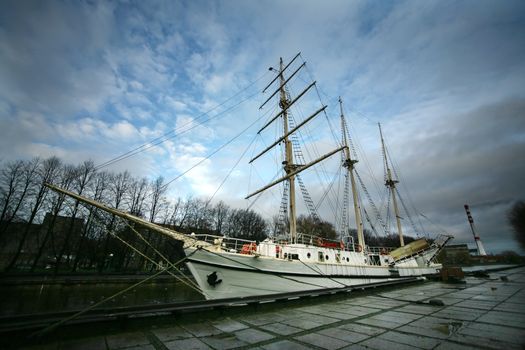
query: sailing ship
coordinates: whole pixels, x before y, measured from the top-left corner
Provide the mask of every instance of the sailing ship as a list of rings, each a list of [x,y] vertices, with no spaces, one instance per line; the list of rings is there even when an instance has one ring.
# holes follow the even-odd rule
[[[281,57],[276,76],[265,88],[263,92],[276,84],[276,88],[261,106],[261,108],[277,96],[280,111],[260,129],[259,133],[273,123],[282,122],[283,134],[277,140],[250,160],[250,164],[279,144],[284,145],[283,176],[245,197],[251,198],[281,183],[286,183],[288,236],[284,238],[270,237],[260,242],[208,234],[204,235],[187,235],[147,221],[141,218],[107,206],[101,203],[49,184],[51,189],[140,225],[153,231],[183,242],[183,248],[187,257],[185,263],[202,293],[206,299],[224,299],[276,295],[287,293],[314,293],[325,290],[334,290],[378,284],[391,281],[402,281],[437,274],[442,266],[434,261],[438,253],[452,237],[447,235],[441,235],[429,242],[425,239],[419,239],[405,245],[396,198],[396,180],[393,178],[386,155],[382,131],[381,138],[386,168],[386,185],[390,191],[399,235],[400,247],[396,249],[368,246],[365,241],[361,211],[358,199],[355,177],[355,165],[358,161],[351,156],[341,99],[339,100],[343,133],[341,144],[337,148],[306,164],[295,163],[291,136],[327,108],[326,104],[294,127],[289,120],[290,109],[315,83],[310,84],[292,100],[286,88],[288,82],[304,67],[304,63],[286,78],[284,73],[299,56],[299,53],[285,66]],[[298,232],[297,227],[295,188],[298,174],[337,154],[342,155],[344,167],[351,186],[357,231],[357,243],[351,239],[332,240]]]

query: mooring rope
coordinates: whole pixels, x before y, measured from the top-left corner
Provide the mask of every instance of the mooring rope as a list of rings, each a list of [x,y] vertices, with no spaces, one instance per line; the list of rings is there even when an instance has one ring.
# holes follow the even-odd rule
[[[193,281],[185,276],[184,275],[185,279],[177,275],[170,271],[165,271],[173,277],[187,286],[192,289],[203,295],[207,296],[205,292],[198,287]],[[156,266],[162,269],[162,265],[161,265],[151,258],[127,242],[122,238],[117,235],[112,235],[118,239],[124,244],[137,253],[152,263]],[[167,262],[168,266],[175,269],[175,272],[179,270],[167,259],[161,255],[162,258]]]
[[[50,325],[39,331],[32,333],[29,337],[39,337],[76,318],[79,316],[84,314],[99,306],[108,301],[131,290],[144,283],[155,278],[166,271],[172,268],[171,266],[167,266],[166,268],[161,270],[154,274],[118,292],[113,295],[98,302],[70,316]],[[174,266],[180,264],[186,260],[200,249],[202,249],[198,246],[197,249],[189,255],[181,259],[174,264]]]
[[[120,241],[134,251],[152,263],[156,266],[162,269],[163,267],[152,258],[148,256],[130,243],[126,241],[115,232],[104,227],[104,230]],[[207,296],[203,291],[189,279],[186,277],[187,281],[170,271],[166,272],[179,281],[183,283],[189,287],[195,290],[199,293]],[[127,221],[123,220],[126,224],[129,227],[148,245],[168,263],[173,268],[180,273],[180,271],[165,257],[157,250],[139,233],[132,227],[131,227]],[[94,220],[99,224],[103,226],[104,225],[98,217],[98,213],[94,213]],[[192,285],[187,283],[193,283]]]

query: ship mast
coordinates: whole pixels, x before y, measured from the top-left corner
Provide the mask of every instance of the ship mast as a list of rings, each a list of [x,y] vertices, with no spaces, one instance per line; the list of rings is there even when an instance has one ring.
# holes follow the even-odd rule
[[[293,147],[288,135],[288,106],[289,102],[286,97],[285,82],[283,71],[283,60],[281,56],[280,61],[279,75],[280,85],[280,100],[279,105],[282,111],[284,131],[285,159],[283,162],[283,166],[285,171],[288,176],[289,190],[289,223],[290,239],[291,243],[295,243],[297,234],[296,227],[296,215],[295,192],[295,177],[292,173],[296,168],[293,162]]]
[[[401,247],[404,246],[404,242],[398,206],[397,207],[396,195],[395,184],[399,182],[398,180],[393,180],[390,168],[388,164],[388,160],[383,137],[380,123],[378,123],[379,127],[380,135],[381,139],[382,149],[384,157],[386,172],[386,180],[385,185],[390,189],[393,203],[394,211],[395,216],[398,230],[399,238]]]
[[[291,128],[289,124],[289,109],[316,84],[315,80],[292,100],[288,100],[286,90],[286,84],[293,77],[305,66],[305,62],[298,67],[286,80],[284,76],[284,71],[300,56],[300,52],[285,66],[283,66],[283,59],[280,58],[279,70],[277,75],[263,90],[263,94],[274,82],[279,81],[279,86],[266,100],[259,108],[261,109],[266,104],[279,92],[279,106],[281,110],[258,131],[258,135],[281,116],[283,119],[284,132],[282,136],[251,159],[249,163],[253,162],[257,159],[282,142],[285,147],[284,161],[282,163],[285,175],[250,194],[245,197],[246,200],[284,181],[288,181],[289,185],[289,223],[290,239],[291,243],[297,243],[296,209],[295,186],[295,176],[305,170],[330,157],[335,154],[344,150],[347,146],[342,146],[323,155],[317,159],[305,164],[295,164],[293,157],[293,148],[290,136],[301,128],[326,109],[326,105],[323,106],[301,122]],[[271,67],[270,70],[275,70]]]
[[[350,150],[348,145],[347,134],[347,130],[344,116],[343,112],[342,101],[339,96],[340,111],[341,115],[341,123],[343,134],[343,144],[345,147],[344,153],[345,155],[345,160],[343,165],[347,170],[350,177],[353,199],[354,208],[357,231],[358,244],[363,251],[365,242],[364,243],[363,225],[358,200],[356,185],[354,175],[354,166],[358,161],[351,158]]]

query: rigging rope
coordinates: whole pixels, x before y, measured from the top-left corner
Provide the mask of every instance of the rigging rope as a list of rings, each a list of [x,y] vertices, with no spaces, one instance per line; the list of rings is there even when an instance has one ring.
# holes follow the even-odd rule
[[[144,283],[153,279],[172,268],[171,266],[167,266],[167,267],[148,277],[116,293],[111,296],[100,301],[74,314],[48,326],[41,330],[34,333],[29,336],[31,337],[39,337],[76,318],[86,313],[108,301],[133,289]],[[173,264],[175,266],[185,261],[195,253],[202,248],[198,248],[189,255],[181,259]]]
[[[169,185],[183,176],[210,158],[224,148],[230,144],[238,138],[245,132],[258,122],[261,120],[264,115],[263,115],[257,119],[236,135],[218,148],[214,151],[209,154],[204,158],[182,173],[180,174],[176,177],[164,184],[162,188],[165,189]]]
[[[412,221],[412,217],[407,209],[407,208],[403,199],[400,194],[399,190],[396,187],[396,192],[404,210],[407,217],[413,229],[417,236],[421,235],[420,234],[413,220]]]
[[[218,192],[224,184],[234,170],[238,165],[242,159],[254,142],[257,137],[257,135],[255,135],[251,142],[248,145],[237,161],[229,171],[218,187],[212,195],[208,200],[205,205],[205,209],[208,206],[214,197]]]
[[[209,110],[201,114],[191,121],[183,125],[177,129],[173,129],[166,133],[148,142],[143,144],[105,162],[95,166],[96,171],[103,168],[133,156],[149,149],[165,142],[177,136],[179,136],[221,115],[223,115],[227,112],[232,110],[259,93],[259,91],[241,100],[235,104],[229,107],[225,110],[215,115],[192,126],[186,130],[176,133],[180,129],[188,125],[192,125],[195,120],[198,120],[206,116],[214,110],[222,106],[242,93],[266,76],[268,72],[265,73],[252,82],[235,94]],[[174,133],[177,134],[170,135]]]
[[[373,210],[375,215],[376,215],[376,221],[379,222],[385,231],[386,234],[387,230],[387,227],[381,218],[380,212],[379,211],[372,199],[365,185],[364,185],[363,181],[361,177],[357,171],[355,171],[355,174],[358,180],[358,181],[362,188],[365,193],[366,197],[368,200],[370,206]],[[368,220],[372,226],[372,222],[369,220],[368,213],[367,214]]]

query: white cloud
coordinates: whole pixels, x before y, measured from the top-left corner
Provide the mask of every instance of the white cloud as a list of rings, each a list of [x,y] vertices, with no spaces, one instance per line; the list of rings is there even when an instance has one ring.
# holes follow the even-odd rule
[[[171,2],[115,3],[102,2],[75,4],[48,1],[35,8],[19,2],[4,3],[0,23],[0,124],[0,158],[55,154],[76,163],[81,157],[106,160],[175,129],[189,131],[113,167],[118,170],[128,167],[138,173],[176,177],[258,117],[256,101],[251,100],[220,114],[264,86],[264,79],[218,108],[214,108],[276,64],[280,55],[287,60],[300,51],[308,63],[297,84],[289,87],[294,96],[313,78],[317,80],[322,101],[330,103],[329,114],[335,129],[339,129],[336,97],[342,94],[352,126],[356,125],[362,149],[378,153],[370,158],[371,167],[381,170],[377,130],[362,114],[383,122],[389,144],[410,184],[415,184],[414,198],[426,212],[436,213],[440,224],[455,230],[462,239],[468,239],[468,231],[457,208],[468,196],[473,203],[484,203],[496,196],[501,203],[522,196],[515,173],[522,173],[523,124],[519,122],[525,82],[525,49],[519,40],[525,36],[525,27],[519,17],[523,11],[522,2],[479,2],[475,8],[464,2],[416,2],[379,3],[360,1],[303,2]],[[210,195],[251,140],[247,136],[204,163],[181,181],[196,194]],[[242,163],[231,186],[226,183],[218,196],[244,206],[243,193],[248,191],[249,173]],[[505,205],[496,205],[480,214],[480,227],[502,228]],[[327,147],[329,130],[316,124],[311,131],[319,148]],[[293,110],[297,120],[308,114],[311,106],[319,106],[314,90],[306,96],[304,110]],[[274,134],[263,135],[264,142],[272,142]],[[212,119],[203,126],[196,125],[208,118]],[[212,108],[210,115],[196,119]]]

